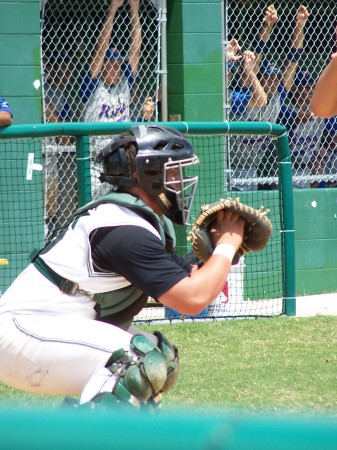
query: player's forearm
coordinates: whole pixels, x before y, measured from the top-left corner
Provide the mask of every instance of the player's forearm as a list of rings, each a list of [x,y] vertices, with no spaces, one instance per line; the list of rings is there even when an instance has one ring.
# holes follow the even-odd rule
[[[138,66],[138,63],[140,55],[142,40],[142,31],[140,22],[139,13],[137,9],[133,9],[130,11],[131,21],[131,38],[130,47],[131,45],[132,58],[134,59],[134,63]]]
[[[266,106],[267,102],[267,96],[255,73],[253,72],[249,75],[251,86],[252,98],[248,104],[247,109],[251,109],[257,107],[262,107]]]
[[[274,25],[272,24],[263,23],[263,24],[259,32],[257,37],[253,43],[253,50],[255,54],[255,60],[253,68],[254,72],[257,73],[260,65],[263,58],[263,53],[272,31]]]
[[[296,62],[286,61],[284,70],[284,74],[282,79],[284,87],[287,92],[290,91],[296,72],[298,66],[298,62]]]
[[[297,48],[295,49],[303,48],[304,36],[304,28],[305,24],[301,23],[297,23],[292,36],[291,45],[292,48]]]
[[[248,103],[247,108],[248,110],[257,107],[261,107],[266,106],[267,102],[267,97],[263,88],[258,79],[256,74],[252,68],[249,73],[244,72],[241,79],[241,84],[245,87],[249,87],[252,95]]]
[[[159,301],[167,306],[184,314],[198,314],[207,306],[212,303],[222,290],[225,284],[231,268],[231,260],[222,255],[214,255],[199,269],[191,273],[190,277],[185,278],[160,297]]]
[[[333,58],[323,71],[320,76],[314,89],[311,101],[311,110],[315,116],[327,118],[337,115],[337,58]]]
[[[259,39],[266,43],[267,42],[269,38],[273,28],[273,24],[265,23],[263,23],[260,29],[259,34]]]
[[[300,57],[303,50],[304,34],[304,28],[308,19],[309,15],[307,8],[303,5],[301,5],[298,10],[296,17],[296,25],[292,36],[291,43],[291,47],[289,51],[286,64],[286,68],[284,72],[283,82],[286,90],[289,91],[292,85],[297,68]]]
[[[283,78],[283,82],[286,92],[290,90],[292,85],[298,65],[298,61],[300,57],[301,52],[303,51],[304,31],[304,27],[305,23],[299,22],[296,25],[292,38],[292,42],[287,61],[286,61]]]
[[[106,52],[109,46],[113,24],[117,10],[117,8],[113,1],[109,10],[103,24],[101,33],[99,37],[91,59],[90,70],[91,75],[93,78],[97,78],[101,70],[103,65]]]
[[[99,40],[100,43],[104,45],[109,44],[110,39],[111,35],[112,27],[117,11],[118,8],[115,6],[113,2],[112,2],[111,6],[107,14],[106,18],[104,22],[102,31]]]

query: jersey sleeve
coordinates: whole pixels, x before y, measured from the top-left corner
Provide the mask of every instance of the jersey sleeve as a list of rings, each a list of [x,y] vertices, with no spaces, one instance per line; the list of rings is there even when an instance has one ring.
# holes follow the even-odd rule
[[[13,116],[12,111],[8,103],[5,98],[0,98],[0,112],[6,112],[10,113],[13,118]]]
[[[238,117],[242,116],[245,112],[247,108],[249,102],[252,97],[252,96],[250,88],[246,87],[241,87],[240,91],[236,91],[232,92],[232,98],[231,111],[234,116],[238,116]]]
[[[281,81],[277,89],[277,90],[280,95],[281,106],[282,105],[284,104],[288,94],[286,89],[283,83]]]
[[[293,108],[285,104],[283,104],[279,115],[278,122],[282,125],[286,126],[289,131],[290,131],[294,128],[295,124],[296,113]]]
[[[129,88],[131,90],[135,84],[137,80],[137,79],[138,78],[133,76],[131,67],[129,63],[122,63],[122,70],[128,82]]]
[[[104,272],[113,272],[123,276],[131,283],[148,295],[155,299],[157,299],[180,281],[190,275],[188,271],[176,262],[165,250],[161,240],[148,230],[142,227],[129,225],[97,229],[90,238],[92,257],[95,269]]]
[[[83,80],[79,90],[81,99],[83,103],[87,103],[92,94],[96,89],[98,85],[99,81],[99,77],[94,79],[92,77],[90,73],[89,67],[86,67],[86,69],[83,73]]]

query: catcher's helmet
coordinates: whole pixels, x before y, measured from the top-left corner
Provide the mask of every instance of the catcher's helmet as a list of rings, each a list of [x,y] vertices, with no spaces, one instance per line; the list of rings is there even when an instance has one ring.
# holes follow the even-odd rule
[[[103,173],[99,179],[103,182],[107,182],[118,187],[130,185],[139,185],[156,203],[165,215],[175,223],[180,225],[187,224],[193,200],[198,177],[185,177],[183,168],[199,163],[198,159],[194,154],[194,150],[189,140],[180,132],[170,127],[155,125],[140,125],[131,127],[129,135],[117,135],[96,157],[96,161],[103,165]],[[133,144],[136,148],[136,152],[134,169],[136,173],[134,177],[130,161],[127,157],[126,150]]]

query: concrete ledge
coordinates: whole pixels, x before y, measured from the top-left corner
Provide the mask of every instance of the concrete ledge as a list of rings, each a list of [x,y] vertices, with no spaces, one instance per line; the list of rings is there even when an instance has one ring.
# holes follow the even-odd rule
[[[315,295],[310,296],[296,297],[296,317],[306,317],[318,315],[337,315],[337,293],[331,293],[327,294]]]

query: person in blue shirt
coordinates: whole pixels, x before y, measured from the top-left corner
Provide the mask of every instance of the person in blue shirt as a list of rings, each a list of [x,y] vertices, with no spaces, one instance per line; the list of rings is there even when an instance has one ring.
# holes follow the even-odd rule
[[[337,188],[337,116],[330,117],[332,118],[325,119],[325,127],[321,143],[320,154],[322,158],[322,168],[321,172],[323,175],[322,179],[320,179],[312,183],[311,187],[324,188]]]
[[[288,51],[282,73],[279,69],[272,61],[268,61],[265,57],[267,44],[272,31],[279,18],[274,5],[270,5],[267,9],[260,29],[258,35],[252,44],[252,50],[256,53],[255,64],[255,72],[259,74],[259,78],[268,98],[268,104],[262,116],[261,120],[266,121],[275,121],[274,118],[280,111],[282,101],[277,95],[282,96],[282,89],[289,93],[298,67],[299,60],[303,52],[304,36],[304,29],[309,17],[309,12],[303,4],[299,7],[295,17],[295,26],[291,38],[291,45]],[[275,107],[269,107],[273,99],[275,102],[275,97],[278,97],[278,111],[275,112]]]
[[[231,121],[244,120],[248,120],[249,112],[266,106],[267,102],[267,97],[257,76],[254,70],[255,58],[255,54],[249,50],[244,51],[241,56],[239,53],[241,48],[237,40],[234,38],[229,41],[226,51],[227,74],[229,88],[228,89],[230,109],[229,118]],[[236,136],[232,136],[229,140],[231,154],[233,158],[231,161],[231,170],[232,180],[243,175],[243,169],[242,165],[249,166],[246,175],[250,169],[251,160],[242,147],[240,138]],[[239,68],[237,62],[241,61],[241,67]],[[234,188],[238,188],[236,187],[234,181]],[[242,186],[238,189],[241,190]]]
[[[44,87],[45,122],[50,123],[65,122],[74,120],[74,105],[71,104],[71,97],[67,91],[67,87],[71,80],[71,73],[73,70],[73,64],[68,54],[63,50],[61,51],[56,51],[47,58],[45,54],[43,58],[44,82]]]
[[[230,115],[231,120],[235,120],[235,116],[240,116],[244,114],[246,110],[262,107],[266,105],[267,99],[264,91],[253,69],[254,65],[255,57],[254,53],[248,50],[244,51],[241,56],[239,53],[241,48],[237,40],[234,38],[229,41],[226,54],[228,73],[228,79],[230,99],[230,104],[231,108]],[[234,75],[236,70],[236,62],[241,60],[242,64],[242,71],[238,83],[235,83],[235,79]]]
[[[290,102],[282,106],[279,122],[284,125],[288,129],[294,177],[292,185],[296,188],[310,188],[310,175],[322,174],[324,170],[324,150],[321,143],[324,131],[326,126],[324,120],[315,116],[310,109],[310,102],[315,83],[315,79],[307,69],[298,70],[296,74],[289,98]]]
[[[8,126],[12,124],[13,122],[13,116],[11,108],[5,98],[0,98],[0,127]]]
[[[250,120],[268,122],[274,123],[278,121],[278,117],[285,102],[287,96],[293,85],[295,76],[303,50],[304,38],[304,30],[309,17],[309,12],[306,6],[300,5],[295,16],[295,26],[290,41],[290,46],[282,70],[271,60],[266,57],[267,44],[273,29],[279,19],[277,11],[273,5],[269,5],[266,10],[259,33],[252,44],[252,49],[256,54],[254,71],[258,74],[259,79],[268,99],[267,105],[262,108],[258,108],[251,110],[244,120]],[[258,189],[274,189],[276,186],[273,180],[275,178],[276,152],[272,140],[267,136],[256,136],[247,139],[247,143],[250,147],[250,153],[254,159],[254,166],[257,167],[256,175],[259,177],[271,177],[268,181],[258,185]]]

